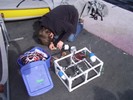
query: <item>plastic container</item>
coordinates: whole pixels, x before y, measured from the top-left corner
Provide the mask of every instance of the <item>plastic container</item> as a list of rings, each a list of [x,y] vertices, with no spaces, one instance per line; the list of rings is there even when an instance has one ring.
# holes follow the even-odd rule
[[[89,55],[91,61],[94,62],[96,61],[96,56],[94,55],[95,54],[91,52]]]
[[[38,61],[34,62],[27,64],[26,65],[22,67],[20,71],[21,71],[22,77],[24,81],[27,91],[30,96],[36,96],[47,92],[53,88],[53,83],[49,72],[47,63],[43,61]]]
[[[47,92],[53,88],[53,83],[48,69],[50,66],[50,62],[51,56],[43,49],[39,47],[34,47],[34,48],[26,52],[17,59],[18,64],[20,65],[20,69],[22,77],[28,93],[31,96],[36,96],[44,93]],[[22,61],[22,57],[27,57],[27,55],[29,60],[30,56],[32,60],[33,58],[33,61],[31,62],[29,62],[25,64]],[[47,59],[41,59],[43,60],[37,59],[37,60],[35,59],[34,61],[33,57],[37,58],[35,57],[46,58],[44,57],[45,55]],[[41,56],[40,56],[37,54],[41,54]]]
[[[47,65],[48,69],[50,66],[51,55],[49,54],[43,49],[39,47],[35,47],[30,50],[24,53],[23,55],[27,55],[28,52],[31,52],[36,50],[36,49],[41,51],[42,52],[46,53],[48,57],[45,61]],[[21,60],[20,57],[17,59],[17,61],[20,66],[21,67],[25,66],[24,65]],[[21,54],[21,56],[22,56],[22,55]],[[31,61],[31,63],[32,63],[32,62]]]

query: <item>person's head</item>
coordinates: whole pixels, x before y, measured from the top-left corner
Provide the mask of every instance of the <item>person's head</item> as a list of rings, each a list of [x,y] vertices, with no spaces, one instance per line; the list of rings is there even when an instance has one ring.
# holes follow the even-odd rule
[[[40,29],[38,36],[40,40],[43,45],[49,46],[49,45],[53,40],[54,34],[48,29],[43,27],[43,28]]]

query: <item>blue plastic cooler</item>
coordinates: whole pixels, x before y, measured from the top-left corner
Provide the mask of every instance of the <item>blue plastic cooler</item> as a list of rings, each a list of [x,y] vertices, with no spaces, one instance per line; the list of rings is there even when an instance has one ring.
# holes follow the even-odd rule
[[[50,66],[50,62],[51,56],[43,49],[39,47],[35,47],[30,50],[24,53],[24,55],[27,55],[27,52],[31,52],[36,50],[37,49],[41,51],[46,53],[48,56],[48,58],[44,61],[45,60],[41,60],[33,62],[28,63],[24,65],[23,64],[20,58],[20,56],[17,61],[20,66],[20,69],[22,76],[23,79],[27,90],[29,95],[32,96],[36,96],[44,93],[47,92],[53,88],[53,83],[48,69]]]
[[[46,62],[42,61],[36,61],[38,62],[33,62],[26,65],[21,68],[21,72],[22,76],[23,79],[29,95],[32,96],[36,96],[44,93],[52,89],[53,88],[53,84],[48,68]]]
[[[24,53],[23,55],[27,55],[27,52],[31,52],[36,50],[34,49],[37,49],[47,54],[48,55],[48,59],[46,60],[45,61],[47,65],[48,68],[50,68],[50,63],[51,55],[46,52],[45,50],[40,47],[35,47],[30,50]],[[22,67],[24,66],[22,63],[22,62],[20,58],[18,58],[17,61],[21,68]]]

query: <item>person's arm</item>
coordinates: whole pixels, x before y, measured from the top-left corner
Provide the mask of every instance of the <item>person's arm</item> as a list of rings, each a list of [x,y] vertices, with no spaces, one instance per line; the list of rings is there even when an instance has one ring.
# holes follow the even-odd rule
[[[59,41],[57,44],[57,48],[61,50],[63,48],[64,42],[63,41]]]
[[[49,47],[50,50],[56,50],[57,48],[61,50],[64,44],[64,42],[62,41],[60,41],[58,42],[56,48],[52,41],[50,44]]]
[[[53,43],[52,41],[49,46],[49,49],[52,50],[56,50],[56,48],[54,44]]]

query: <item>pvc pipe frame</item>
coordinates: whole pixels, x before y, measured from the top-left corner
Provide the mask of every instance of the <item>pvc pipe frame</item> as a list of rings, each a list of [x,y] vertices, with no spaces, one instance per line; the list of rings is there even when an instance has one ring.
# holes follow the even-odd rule
[[[7,52],[4,41],[2,34],[2,29],[0,26],[0,46],[1,56],[2,60],[1,58],[2,62],[2,78],[0,82],[0,84],[4,84],[3,85],[7,82],[8,76],[8,65],[7,56]]]
[[[9,100],[10,96],[9,98],[9,87],[8,72],[8,51],[9,41],[8,43],[9,39],[8,40],[9,37],[8,36],[4,22],[1,16],[0,17],[0,49],[2,64],[2,77],[0,81],[0,84],[5,85],[6,84],[7,85],[6,90],[7,88],[7,95],[6,97],[4,93],[0,93],[0,98],[3,100]]]

